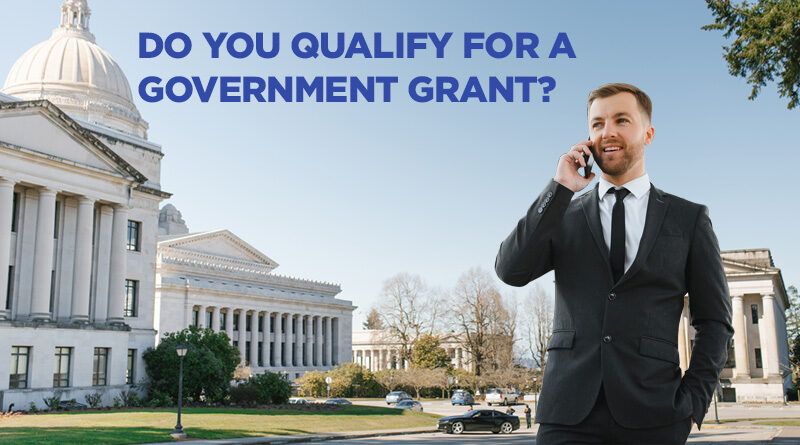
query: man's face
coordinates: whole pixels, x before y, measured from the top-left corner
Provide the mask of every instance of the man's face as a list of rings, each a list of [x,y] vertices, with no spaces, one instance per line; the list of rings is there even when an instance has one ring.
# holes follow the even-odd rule
[[[654,130],[650,125],[645,114],[640,108],[634,95],[627,92],[623,92],[604,98],[600,98],[593,101],[590,107],[588,115],[591,140],[594,142],[591,148],[594,158],[601,170],[608,175],[615,176],[623,175],[633,168],[640,169],[644,172],[644,147],[652,141]]]

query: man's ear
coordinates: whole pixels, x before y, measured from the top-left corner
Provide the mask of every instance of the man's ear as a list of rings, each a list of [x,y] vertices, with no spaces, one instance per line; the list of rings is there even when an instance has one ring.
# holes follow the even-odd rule
[[[648,125],[648,129],[646,131],[646,135],[644,144],[645,146],[650,145],[653,139],[655,131],[654,127]]]

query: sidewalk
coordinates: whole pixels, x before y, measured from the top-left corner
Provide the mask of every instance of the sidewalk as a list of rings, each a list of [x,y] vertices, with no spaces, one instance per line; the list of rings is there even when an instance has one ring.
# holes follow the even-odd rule
[[[436,432],[436,428],[425,427],[415,428],[389,430],[367,431],[359,431],[319,434],[283,435],[209,440],[194,440],[190,439],[178,441],[183,445],[208,445],[213,444],[236,445],[240,444],[245,445],[278,444],[314,442],[345,439],[354,439],[372,437],[425,433]],[[146,445],[163,445],[163,443],[143,444]]]

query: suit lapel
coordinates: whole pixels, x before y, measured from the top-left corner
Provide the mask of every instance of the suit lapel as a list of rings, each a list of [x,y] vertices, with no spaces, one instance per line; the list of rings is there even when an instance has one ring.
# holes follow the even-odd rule
[[[618,286],[623,283],[638,272],[654,245],[656,239],[661,228],[667,208],[669,204],[664,198],[663,193],[651,184],[648,201],[645,224],[642,236],[637,254],[631,266],[615,285]]]
[[[608,274],[609,279],[613,282],[613,275],[610,264],[609,256],[609,252],[602,234],[602,227],[600,219],[598,194],[599,184],[596,184],[594,190],[592,190],[587,198],[582,200],[582,207],[593,238],[598,249],[604,261]]]

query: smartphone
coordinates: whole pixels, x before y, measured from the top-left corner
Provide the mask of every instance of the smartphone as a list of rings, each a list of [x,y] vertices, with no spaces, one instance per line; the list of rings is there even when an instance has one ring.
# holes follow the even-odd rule
[[[587,178],[590,176],[592,167],[594,163],[593,156],[588,155],[584,153],[583,155],[586,163],[586,165],[584,168],[584,177]],[[588,140],[591,141],[591,139],[589,136]]]

